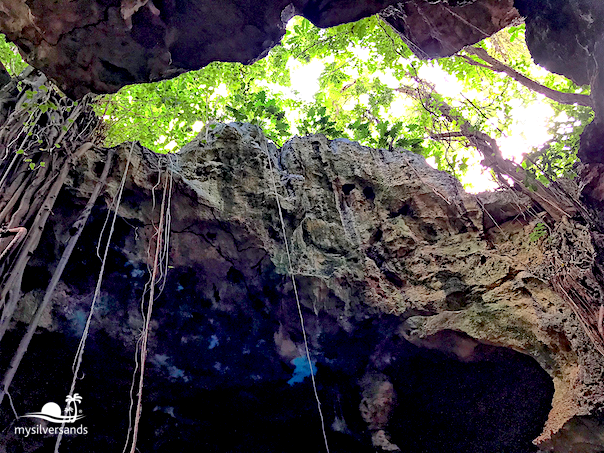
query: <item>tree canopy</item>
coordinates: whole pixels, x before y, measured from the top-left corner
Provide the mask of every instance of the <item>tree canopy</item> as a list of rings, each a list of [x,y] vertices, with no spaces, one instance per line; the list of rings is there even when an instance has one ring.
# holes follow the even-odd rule
[[[95,101],[97,113],[104,119],[107,145],[113,145],[130,139],[160,153],[176,150],[192,139],[207,123],[242,120],[260,125],[270,139],[279,145],[295,134],[323,133],[329,138],[348,138],[370,147],[400,147],[422,154],[438,167],[463,179],[470,165],[481,161],[492,169],[502,184],[509,175],[502,168],[502,161],[493,162],[487,154],[502,154],[483,143],[508,138],[518,132],[520,112],[535,106],[551,111],[547,126],[550,139],[538,147],[522,149],[527,155],[522,162],[523,185],[534,189],[537,182],[545,184],[561,176],[572,176],[572,166],[576,160],[579,134],[592,117],[588,87],[578,87],[564,77],[552,74],[533,64],[524,41],[524,25],[511,27],[448,58],[426,60],[418,58],[395,32],[376,15],[360,21],[321,30],[299,16],[291,20],[283,40],[264,58],[251,65],[216,62],[198,71],[192,71],[170,80],[126,87],[113,95],[99,96]],[[316,92],[307,97],[296,72],[311,67],[320,68]],[[11,73],[23,68],[11,48],[5,44],[0,47],[0,59]]]

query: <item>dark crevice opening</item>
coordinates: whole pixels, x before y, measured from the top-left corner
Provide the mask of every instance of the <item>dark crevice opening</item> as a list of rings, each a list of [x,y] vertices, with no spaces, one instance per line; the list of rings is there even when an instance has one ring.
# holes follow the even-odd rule
[[[345,195],[350,195],[351,191],[355,188],[355,185],[353,184],[345,184],[342,186],[342,190]]]
[[[554,392],[553,381],[533,358],[510,349],[481,344],[462,334],[442,332],[440,348],[450,352],[464,344],[472,344],[474,349],[468,359],[462,361],[453,353],[411,346],[404,340],[392,340],[393,351],[381,352],[388,357],[382,372],[389,377],[397,394],[397,403],[391,415],[388,429],[392,441],[408,453],[441,452],[490,453],[525,453],[538,451],[532,442],[542,431],[549,413]]]

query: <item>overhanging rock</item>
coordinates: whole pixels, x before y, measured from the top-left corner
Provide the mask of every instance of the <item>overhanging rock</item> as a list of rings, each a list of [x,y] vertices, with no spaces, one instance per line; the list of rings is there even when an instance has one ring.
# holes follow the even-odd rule
[[[384,16],[412,45],[416,52],[434,57],[451,53],[488,36],[509,24],[518,15],[510,1],[480,0],[473,2],[446,2],[436,5],[417,0],[401,4],[393,0],[271,0],[262,2],[234,0],[190,0],[185,2],[150,0],[59,0],[51,2],[40,0],[0,0],[0,31],[19,46],[27,61],[44,72],[68,94],[79,98],[88,92],[105,93],[115,92],[124,85],[161,80],[202,67],[213,61],[234,61],[250,63],[264,56],[283,36],[287,21],[296,14],[303,15],[320,27],[328,27],[360,19],[387,9]]]
[[[516,22],[520,22],[520,16],[514,5],[513,0],[454,1],[428,2],[420,0],[401,2],[388,7],[379,15],[397,31],[410,48],[419,58],[438,58],[453,55],[464,47],[480,41]]]
[[[356,20],[377,13],[394,1],[390,0],[357,1],[349,0],[318,1],[314,0],[225,1],[199,0],[180,1],[120,0],[61,0],[50,2],[43,0],[1,0],[0,5],[0,31],[19,46],[28,62],[42,70],[68,94],[79,97],[90,91],[101,93],[114,92],[125,85],[169,78],[189,70],[198,69],[213,61],[234,61],[250,63],[264,56],[283,37],[286,22],[296,14],[303,14],[318,25],[325,27]]]

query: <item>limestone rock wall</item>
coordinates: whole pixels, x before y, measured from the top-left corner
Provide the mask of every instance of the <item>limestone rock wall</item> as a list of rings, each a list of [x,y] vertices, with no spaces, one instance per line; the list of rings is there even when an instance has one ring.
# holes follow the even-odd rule
[[[151,260],[147,252],[157,223],[158,171],[172,168],[171,229],[167,275],[153,315],[141,441],[144,449],[189,448],[194,444],[225,451],[291,451],[291,442],[319,450],[323,442],[304,358],[304,347],[284,242],[288,242],[332,451],[395,451],[404,445],[414,451],[534,451],[533,439],[543,451],[595,453],[602,450],[600,411],[604,400],[604,359],[593,347],[567,303],[538,275],[548,248],[547,238],[531,234],[542,218],[528,200],[511,192],[477,195],[466,194],[454,177],[429,167],[422,157],[402,150],[373,150],[345,140],[327,140],[324,136],[295,137],[279,149],[267,141],[256,126],[232,123],[209,127],[175,156],[163,157],[129,144],[121,149],[102,203],[98,205],[65,274],[53,306],[13,385],[12,395],[20,412],[32,411],[54,391],[56,401],[67,391],[72,356],[83,327],[100,264],[95,251],[108,207],[116,195],[130,149],[132,156],[98,311],[93,318],[80,391],[88,401],[89,418],[95,437],[68,439],[65,451],[85,451],[92,444],[108,449],[118,446],[127,425],[128,390],[134,365],[132,356],[141,325],[140,305]],[[45,287],[54,261],[93,183],[102,153],[90,151],[73,171],[71,186],[58,201],[53,220],[26,275],[26,292],[9,340],[15,343]],[[9,451],[27,441],[8,435],[1,444]],[[233,435],[227,439],[216,436],[223,423],[233,423]],[[11,345],[6,342],[0,355],[0,366],[6,366]],[[298,440],[295,419],[307,426],[303,440]],[[279,194],[285,228],[284,238],[274,188]],[[268,422],[275,435],[267,439]]]

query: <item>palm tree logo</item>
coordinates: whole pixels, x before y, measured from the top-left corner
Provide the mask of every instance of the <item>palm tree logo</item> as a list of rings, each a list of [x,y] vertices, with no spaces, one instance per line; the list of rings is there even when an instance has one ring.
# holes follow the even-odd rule
[[[77,407],[78,403],[81,403],[82,398],[77,392],[73,395],[67,395],[66,400],[67,406],[65,410],[65,415],[70,417],[69,422],[73,423],[77,420],[78,416],[78,412]]]
[[[23,415],[23,417],[29,417],[38,418],[55,423],[72,423],[84,417],[78,409],[78,403],[81,403],[82,397],[76,393],[73,395],[68,395],[65,400],[67,404],[62,414],[60,406],[54,402],[50,402],[45,404],[40,412],[34,412]]]

